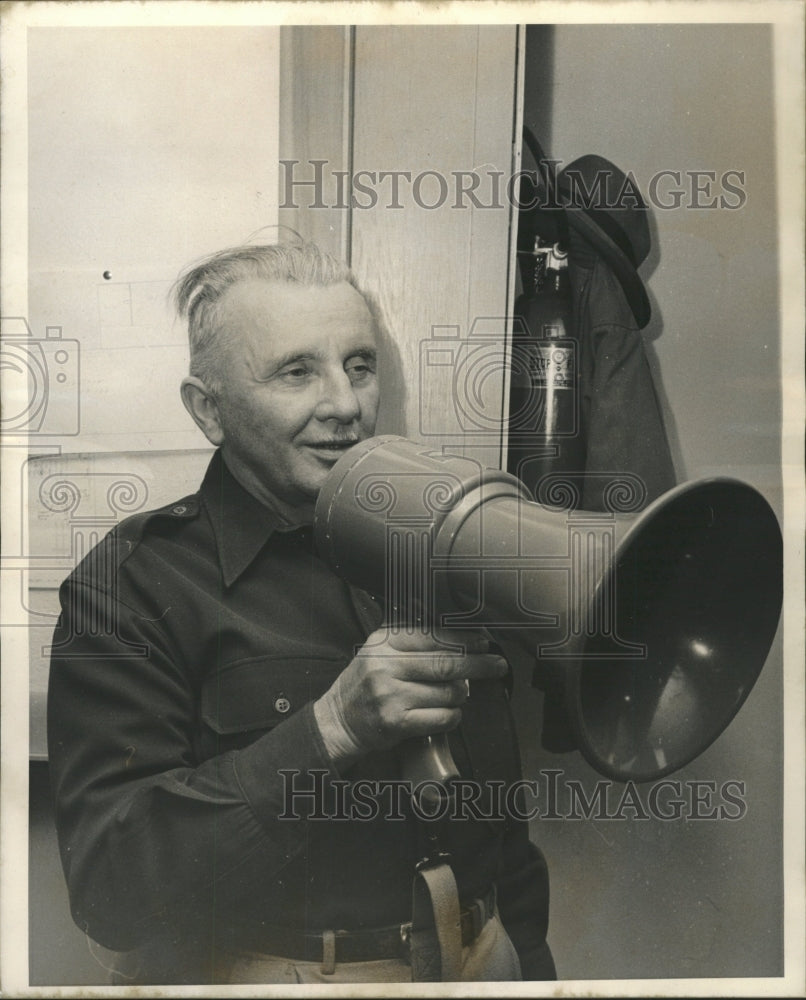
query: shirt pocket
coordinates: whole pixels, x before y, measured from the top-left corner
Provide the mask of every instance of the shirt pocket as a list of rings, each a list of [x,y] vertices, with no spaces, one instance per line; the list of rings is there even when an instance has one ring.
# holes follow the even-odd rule
[[[317,699],[328,689],[347,663],[340,659],[260,656],[246,659],[222,666],[204,679],[201,690],[198,751],[201,759],[246,746],[287,719],[309,702]]]

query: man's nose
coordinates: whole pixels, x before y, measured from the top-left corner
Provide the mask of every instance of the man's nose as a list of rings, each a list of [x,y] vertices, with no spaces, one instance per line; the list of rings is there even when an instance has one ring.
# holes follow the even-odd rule
[[[317,416],[321,419],[335,419],[342,423],[349,423],[357,419],[361,412],[361,406],[353,385],[347,373],[342,370],[331,374],[323,380],[321,396],[317,408]]]

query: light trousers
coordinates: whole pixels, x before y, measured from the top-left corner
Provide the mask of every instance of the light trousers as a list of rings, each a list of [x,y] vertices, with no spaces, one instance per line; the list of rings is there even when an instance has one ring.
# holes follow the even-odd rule
[[[333,974],[324,973],[321,962],[301,961],[246,952],[238,954],[228,979],[230,984],[355,983],[411,982],[411,965],[401,957],[360,962],[337,963]],[[504,982],[521,980],[521,969],[516,951],[499,918],[497,912],[485,925],[477,939],[462,949],[462,970],[461,981],[470,982],[491,981]]]

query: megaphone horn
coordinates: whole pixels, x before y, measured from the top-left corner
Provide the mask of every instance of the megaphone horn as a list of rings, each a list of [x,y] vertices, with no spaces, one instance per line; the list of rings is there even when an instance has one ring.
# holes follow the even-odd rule
[[[720,735],[747,697],[764,664],[776,630],[782,602],[782,540],[777,520],[767,501],[755,488],[734,479],[714,478],[684,484],[664,494],[639,514],[548,509],[534,502],[516,477],[465,458],[436,453],[404,438],[389,435],[370,439],[353,447],[337,462],[320,492],[314,517],[318,551],[337,573],[383,600],[410,627],[483,627],[535,654],[538,672],[559,689],[579,748],[594,769],[617,780],[647,781],[671,773],[694,759]],[[445,747],[432,737],[433,768],[425,760],[423,773],[445,780]]]

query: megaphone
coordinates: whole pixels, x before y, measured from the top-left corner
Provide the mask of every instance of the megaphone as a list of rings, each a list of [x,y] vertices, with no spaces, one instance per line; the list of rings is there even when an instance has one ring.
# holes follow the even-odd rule
[[[518,479],[498,469],[485,469],[472,459],[446,455],[389,434],[360,442],[334,464],[316,504],[314,528],[318,552],[337,574],[383,600],[400,627],[482,627],[520,645],[535,656],[539,671],[560,693],[580,751],[597,771],[616,780],[648,781],[669,774],[693,760],[719,736],[745,701],[766,660],[777,627],[782,601],[782,539],[777,519],[764,497],[750,485],[726,477],[701,480],[675,487],[637,514],[624,511],[631,505],[617,490],[605,512],[550,508],[534,502]],[[420,777],[449,781],[453,764],[444,737],[421,740]]]

